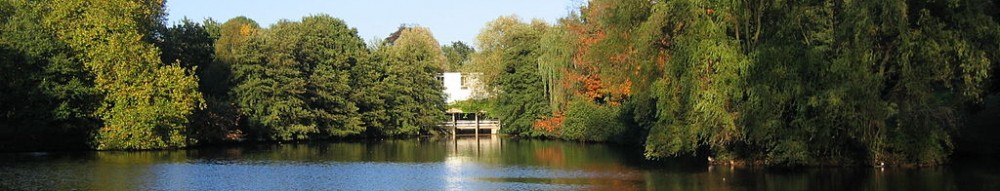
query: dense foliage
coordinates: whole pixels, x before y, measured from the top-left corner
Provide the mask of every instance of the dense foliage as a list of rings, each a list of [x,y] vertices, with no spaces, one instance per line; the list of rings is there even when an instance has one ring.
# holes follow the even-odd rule
[[[992,1],[976,0],[929,1],[702,1],[684,0],[662,1],[628,1],[592,0],[578,11],[540,33],[542,37],[519,37],[531,41],[504,41],[500,38],[480,38],[480,51],[472,58],[489,59],[507,68],[476,67],[498,75],[494,84],[503,91],[496,101],[496,108],[515,108],[518,115],[505,115],[504,122],[514,134],[536,135],[539,130],[554,133],[544,135],[587,141],[619,140],[627,142],[641,139],[649,158],[694,154],[713,156],[717,159],[773,165],[873,164],[883,162],[896,165],[941,163],[954,151],[957,132],[980,132],[968,128],[990,128],[983,125],[965,127],[967,116],[989,116],[995,104],[982,104],[996,97],[995,70],[997,63],[999,29],[997,11]],[[529,77],[516,77],[519,81],[504,81],[504,76],[523,75],[506,63],[530,64]],[[517,54],[492,56],[491,47],[502,50],[514,50],[518,47],[537,47]],[[497,32],[492,22],[481,35],[493,36],[519,34],[505,31]],[[530,104],[548,104],[548,112],[540,113]],[[524,121],[534,120],[533,128],[524,128]],[[504,23],[507,18],[500,18],[494,23]]]
[[[562,126],[559,130],[559,136],[569,139],[591,141],[614,141],[611,139],[620,139],[625,136],[620,133],[624,133],[626,127],[619,118],[620,113],[620,106],[609,106],[603,107],[589,101],[582,101],[576,100],[571,102],[565,114],[565,121],[562,122]]]
[[[540,54],[538,41],[547,28],[547,24],[537,21],[533,23],[523,23],[516,17],[502,17],[489,23],[482,33],[477,37],[479,41],[479,52],[473,57],[475,66],[472,70],[484,73],[483,82],[497,88],[497,93],[492,111],[494,116],[499,118],[505,126],[500,131],[510,133],[541,134],[545,132],[533,130],[532,125],[536,119],[544,116],[548,109],[544,91],[544,84],[538,70],[537,59]]]
[[[380,70],[379,79],[370,90],[363,92],[376,93],[381,96],[380,109],[373,111],[380,117],[378,126],[370,126],[377,134],[390,135],[410,135],[422,132],[439,132],[430,127],[435,127],[444,120],[445,102],[445,96],[442,83],[436,79],[447,65],[447,59],[442,52],[439,44],[433,37],[429,29],[421,27],[401,27],[397,33],[398,37],[384,42],[374,50],[375,57],[373,62]]]
[[[210,19],[200,24],[186,19],[170,27],[165,26],[163,1],[90,1],[68,0],[34,1],[0,0],[0,55],[4,93],[0,95],[0,134],[3,150],[22,150],[89,146],[94,149],[117,150],[176,148],[204,142],[233,141],[249,139],[275,141],[340,138],[352,136],[410,135],[432,131],[443,117],[444,100],[441,84],[434,78],[448,66],[442,49],[426,28],[408,27],[392,42],[369,46],[341,20],[325,15],[306,16],[300,21],[282,21],[264,29],[248,17],[237,17],[220,24]],[[454,45],[456,59],[472,51],[461,43]]]
[[[189,122],[187,118],[196,109],[200,107],[203,101],[200,93],[197,89],[197,78],[175,63],[161,63],[158,48],[148,41],[156,36],[145,35],[152,32],[159,23],[163,13],[162,4],[150,2],[124,1],[68,1],[53,1],[47,7],[51,9],[45,12],[45,23],[56,31],[56,36],[71,47],[72,51],[81,53],[79,57],[87,71],[94,76],[93,81],[96,88],[103,96],[100,106],[95,113],[103,122],[100,128],[95,134],[94,143],[97,149],[143,149],[186,146],[189,141],[185,136]]]
[[[244,62],[231,63],[235,85],[233,91],[240,113],[245,116],[249,133],[258,139],[283,140],[307,139],[311,136],[327,136],[340,137],[357,134],[363,131],[357,106],[349,99],[351,74],[348,70],[365,58],[367,51],[362,41],[355,32],[338,19],[323,15],[304,17],[301,22],[280,21],[269,29],[249,32],[249,41],[245,44],[248,56]],[[243,35],[243,32],[230,32],[229,29],[242,30],[246,27],[227,27],[228,21],[220,31],[224,34],[232,34]],[[231,21],[243,26],[239,19]]]
[[[79,57],[79,52],[74,51],[42,22],[46,17],[40,13],[50,10],[42,3],[23,1],[0,1],[0,58],[0,85],[3,90],[0,94],[0,149],[15,149],[20,145],[34,145],[41,148],[61,147],[63,145],[84,145],[88,141],[82,138],[99,127],[98,118],[95,114],[103,98],[94,84],[94,75],[85,68]],[[41,140],[37,137],[64,137],[56,140]]]
[[[141,149],[175,148],[204,143],[246,140],[279,141],[375,136],[401,136],[436,133],[446,107],[441,83],[436,78],[443,72],[477,72],[493,98],[463,102],[453,106],[486,111],[503,122],[503,133],[587,141],[611,141],[641,144],[650,158],[690,155],[710,156],[717,160],[772,165],[871,164],[918,165],[942,163],[958,149],[998,153],[1000,142],[988,137],[997,133],[1000,79],[996,73],[1000,62],[1000,8],[991,0],[789,1],[673,0],[593,0],[556,23],[525,22],[515,16],[504,16],[486,24],[473,48],[460,41],[441,46],[426,27],[404,26],[384,40],[366,43],[344,21],[327,15],[309,15],[298,21],[283,20],[264,28],[248,17],[236,17],[221,23],[208,19],[201,23],[185,20],[167,27],[163,1],[0,0],[0,105],[0,150],[25,150],[46,148]]]
[[[475,49],[461,41],[456,41],[441,47],[443,54],[447,58],[448,62],[447,68],[445,68],[445,71],[452,72],[458,72],[463,71],[463,66],[471,62],[470,58],[471,54],[475,52]]]

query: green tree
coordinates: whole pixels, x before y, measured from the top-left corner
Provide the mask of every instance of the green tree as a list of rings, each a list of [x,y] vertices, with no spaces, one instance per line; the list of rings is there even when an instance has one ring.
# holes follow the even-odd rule
[[[470,64],[465,68],[469,71],[482,73],[483,76],[480,77],[481,82],[485,84],[492,84],[502,70],[501,60],[503,59],[503,51],[504,46],[510,44],[509,40],[514,38],[505,38],[510,31],[517,27],[523,27],[525,24],[521,22],[519,18],[515,16],[502,16],[488,23],[476,37],[477,52],[470,56]]]
[[[477,36],[481,51],[474,56],[479,59],[474,64],[478,71],[483,72],[489,85],[498,89],[499,93],[495,99],[495,106],[496,113],[505,127],[501,129],[507,133],[535,136],[542,135],[542,131],[536,131],[533,127],[534,123],[548,114],[548,103],[545,91],[545,85],[539,71],[539,57],[541,53],[539,46],[539,40],[548,28],[547,24],[537,21],[530,24],[521,22],[516,16],[505,16],[497,19],[487,24],[487,28]]]
[[[247,110],[240,107],[241,96],[246,96],[236,89],[241,84],[251,77],[256,77],[251,75],[255,71],[262,72],[261,67],[257,64],[261,63],[263,58],[255,50],[260,46],[251,42],[251,38],[262,30],[256,22],[246,17],[240,16],[228,20],[224,23],[218,23],[211,19],[206,19],[202,28],[191,30],[198,35],[205,35],[215,43],[212,44],[213,52],[211,62],[198,68],[201,89],[205,96],[207,106],[204,110],[200,110],[195,117],[199,121],[195,124],[196,132],[191,133],[200,139],[207,141],[232,140],[239,140],[249,134],[255,133],[260,138],[260,126],[250,125],[247,116]],[[191,39],[201,39],[205,37],[200,37]]]
[[[384,135],[411,135],[420,132],[428,132],[433,130],[444,118],[445,103],[442,82],[436,79],[447,65],[447,59],[443,54],[439,44],[433,37],[429,29],[421,27],[406,27],[400,29],[398,38],[393,41],[387,41],[380,49],[375,51],[378,58],[375,62],[380,62],[385,69],[380,86],[379,91],[384,92],[383,102],[387,107],[381,129],[374,129]]]
[[[309,82],[307,94],[310,106],[315,116],[314,120],[326,136],[340,137],[359,134],[365,130],[362,124],[361,116],[355,100],[352,99],[352,80],[363,80],[352,77],[351,69],[363,62],[367,61],[368,51],[363,41],[357,34],[356,29],[350,28],[341,20],[325,15],[317,15],[303,18],[302,25],[304,32],[302,41],[299,46],[298,55],[303,63],[308,64]]]
[[[995,40],[998,36],[994,10],[979,8],[990,3],[983,1],[778,2],[774,1],[616,1],[594,0],[581,9],[580,16],[571,15],[543,36],[539,61],[552,113],[564,123],[563,138],[597,140],[603,137],[596,133],[578,133],[588,118],[612,119],[602,115],[618,116],[623,125],[638,127],[625,135],[640,135],[648,129],[645,145],[648,157],[661,157],[685,154],[708,154],[720,159],[736,159],[773,165],[864,164],[881,161],[893,164],[933,164],[943,162],[953,149],[952,138],[967,107],[977,108],[992,67],[996,65]],[[590,108],[585,111],[602,111],[569,97],[582,97],[602,107],[617,108],[616,103],[626,104],[617,113],[581,112],[576,106]],[[503,59],[487,47],[472,60]],[[483,38],[495,42],[502,38]]]
[[[210,19],[206,21],[206,26],[184,18],[181,22],[163,30],[162,39],[158,46],[163,52],[161,59],[164,63],[179,62],[183,68],[195,71],[199,79],[199,89],[204,96],[206,107],[196,111],[192,117],[191,131],[188,132],[190,137],[200,141],[210,142],[235,139],[240,135],[237,126],[237,112],[228,94],[232,86],[230,80],[232,71],[229,64],[215,59],[215,44],[218,37],[219,24]]]
[[[169,63],[180,62],[182,67],[187,68],[202,67],[206,67],[214,60],[214,46],[215,40],[209,33],[205,26],[185,18],[178,23],[166,29],[161,33],[163,39],[157,46],[162,50],[161,59],[161,63]]]
[[[302,70],[307,66],[295,60],[294,53],[297,43],[301,37],[297,28],[300,24],[284,20],[275,24],[266,30],[262,30],[258,33],[250,33],[248,52],[244,54],[247,61],[233,65],[237,82],[233,90],[236,101],[242,114],[247,117],[247,125],[252,135],[259,139],[276,140],[287,140],[306,139],[310,133],[320,133],[315,124],[308,121],[312,114],[309,110],[305,95],[307,82]],[[224,23],[223,34],[229,33]],[[244,30],[242,27],[236,30]]]
[[[657,101],[659,121],[652,128],[646,145],[647,155],[654,156],[694,152],[700,145],[725,146],[742,137],[739,125],[736,124],[736,112],[732,106],[734,100],[739,100],[739,74],[747,64],[747,58],[740,50],[736,40],[726,34],[729,27],[719,15],[710,13],[703,8],[700,2],[690,1],[675,1],[656,5],[655,11],[663,11],[655,14],[669,14],[667,22],[684,23],[684,25],[667,24],[667,31],[677,31],[681,34],[671,34],[671,59],[666,61],[664,75],[654,85],[653,96]]]
[[[566,102],[567,103],[571,93],[564,81],[568,77],[564,74],[564,70],[571,68],[573,63],[573,57],[576,53],[577,37],[568,27],[573,22],[579,20],[571,16],[560,20],[560,23],[554,26],[547,31],[540,37],[539,48],[540,54],[538,60],[539,70],[539,74],[543,79],[546,94],[552,113],[557,114],[563,111]]]
[[[38,21],[43,20],[48,10],[46,2],[20,1],[2,1],[0,5],[0,65],[0,89],[7,90],[0,94],[0,140],[0,150],[19,150],[73,148],[85,148],[89,133],[96,129],[99,121],[93,114],[98,107],[101,96],[94,86],[93,77],[78,59],[78,55],[65,43],[58,39],[55,32]]]
[[[359,109],[352,97],[352,68],[367,59],[367,49],[355,30],[347,27],[341,20],[325,15],[303,17],[302,22],[282,21],[256,35],[251,32],[248,47],[250,52],[246,63],[234,65],[238,82],[234,90],[241,112],[248,117],[248,124],[258,137],[275,140],[289,140],[328,137],[341,137],[360,134],[364,130]],[[222,34],[230,34],[232,29],[244,30],[240,27],[226,28],[226,23],[222,29]]]
[[[259,24],[249,18],[243,16],[239,16],[228,20],[222,24],[218,26],[218,37],[214,46],[216,59],[222,63],[232,65],[236,63],[249,62],[248,54],[249,42],[251,36],[259,32],[260,28]],[[215,29],[210,30],[207,30],[210,35],[215,35],[211,32]],[[205,24],[210,29],[215,25],[209,25]],[[209,24],[213,22],[205,22]]]
[[[197,79],[177,64],[165,65],[160,61],[158,48],[141,39],[150,38],[153,26],[150,21],[161,21],[164,14],[162,2],[114,1],[90,1],[60,0],[51,2],[52,11],[45,17],[46,24],[53,26],[61,39],[67,42],[72,49],[83,54],[82,62],[89,72],[93,74],[96,87],[104,96],[101,107],[96,112],[104,123],[94,138],[97,149],[149,149],[187,146],[188,140],[185,135],[187,130],[188,118],[203,102],[201,95],[197,90]]]
[[[912,37],[949,30],[942,28],[927,30],[908,26],[935,26],[926,20],[914,25],[906,20],[928,18],[927,14],[919,16],[903,14],[906,2],[841,4],[827,3],[801,3],[773,4],[767,1],[750,3],[672,1],[654,6],[654,16],[665,14],[665,19],[648,20],[654,22],[665,20],[670,24],[661,25],[660,31],[671,31],[668,50],[671,59],[667,61],[664,76],[653,87],[658,103],[660,121],[653,128],[646,146],[649,156],[660,156],[691,152],[702,146],[710,146],[716,155],[753,160],[765,160],[775,164],[811,164],[825,157],[833,160],[888,161],[899,163],[937,163],[947,155],[950,142],[947,132],[956,104],[944,102],[941,95],[975,95],[948,90],[952,87],[969,87],[982,77],[983,65],[975,59],[961,72],[949,69],[949,60],[965,62],[961,55],[949,58],[951,51],[962,52],[962,42],[942,48],[932,45],[957,43],[943,35],[929,41]],[[946,56],[943,60],[934,61],[924,55]],[[843,10],[839,17],[834,17],[833,10]],[[952,78],[961,79],[970,84],[956,83]],[[842,23],[845,27],[834,28],[832,23]],[[926,136],[914,136],[916,132],[923,132]]]
[[[455,72],[462,71],[462,66],[463,66],[470,62],[470,55],[475,52],[475,49],[461,41],[457,41],[450,44],[442,46],[441,49],[448,61],[448,67],[444,70],[450,72]]]

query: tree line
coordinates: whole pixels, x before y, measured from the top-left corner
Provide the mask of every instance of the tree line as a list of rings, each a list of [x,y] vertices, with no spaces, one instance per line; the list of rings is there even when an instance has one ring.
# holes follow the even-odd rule
[[[0,2],[0,86],[0,150],[67,149],[123,150],[177,148],[200,144],[242,140],[283,141],[378,136],[405,136],[438,132],[436,126],[443,118],[445,104],[441,83],[435,78],[449,66],[449,57],[461,58],[472,50],[461,42],[449,46],[448,56],[427,28],[416,26],[403,26],[387,39],[366,43],[342,20],[323,14],[307,16],[298,21],[282,20],[266,28],[247,17],[236,17],[220,23],[210,19],[200,23],[185,19],[171,26],[166,26],[164,1],[111,0],[107,1],[65,0],[28,1],[24,0],[6,0]]]
[[[502,121],[504,133],[532,137],[548,137],[572,140],[641,144],[648,159],[686,155],[710,156],[717,161],[772,165],[849,165],[856,164],[927,165],[943,163],[957,151],[997,153],[1000,143],[989,136],[1000,132],[1000,85],[996,74],[1000,52],[1000,11],[991,0],[789,1],[593,0],[555,23],[504,16],[484,25],[474,48],[458,41],[441,47],[427,28],[405,25],[385,39],[366,42],[342,20],[326,15],[309,15],[297,21],[283,20],[264,28],[248,17],[236,17],[220,23],[210,19],[200,22],[185,20],[167,27],[163,1],[0,0],[0,146],[0,150],[63,148],[114,150],[177,148],[200,144],[245,140],[278,141],[434,134],[446,107],[438,74],[445,71],[479,72],[494,97],[452,105],[481,108]]]
[[[587,141],[613,141],[642,145],[648,159],[685,155],[709,156],[717,161],[772,165],[930,165],[945,162],[957,149],[996,153],[997,142],[987,137],[997,132],[998,77],[996,73],[1000,56],[1000,11],[994,1],[982,0],[927,1],[923,0],[852,1],[814,1],[590,0],[585,6],[552,24],[537,20],[526,22],[514,16],[501,17],[487,24],[477,39],[478,51],[472,57],[472,68],[489,74],[487,80],[499,94],[492,100],[493,110],[503,121],[506,133]]]

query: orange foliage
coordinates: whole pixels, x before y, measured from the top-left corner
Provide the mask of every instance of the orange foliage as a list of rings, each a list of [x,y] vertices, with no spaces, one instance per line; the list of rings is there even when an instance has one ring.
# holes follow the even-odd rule
[[[576,37],[575,50],[571,59],[572,67],[561,70],[563,77],[558,83],[570,95],[587,100],[600,100],[607,104],[618,105],[633,93],[633,86],[648,86],[650,81],[642,76],[651,71],[661,71],[665,66],[669,56],[665,50],[670,45],[668,37],[664,36],[652,42],[654,46],[660,48],[659,52],[651,58],[653,62],[653,66],[641,66],[649,58],[642,56],[637,46],[646,46],[627,43],[632,36],[632,29],[613,28],[618,26],[601,24],[600,20],[604,19],[610,14],[608,6],[614,6],[614,1],[601,2],[601,1],[590,2],[589,7],[583,10],[582,22],[567,23],[566,27]]]
[[[536,120],[533,125],[535,128],[543,130],[549,133],[553,133],[553,134],[557,132],[559,128],[561,128],[565,118],[564,117],[561,113],[560,113],[550,117],[542,119]]]
[[[587,96],[587,98],[594,99],[601,97],[602,82],[601,81],[600,76],[594,75],[592,74],[590,75],[583,76],[576,80],[583,84],[583,89],[581,93],[582,94]]]
[[[235,130],[227,131],[224,135],[224,140],[231,141],[235,141],[242,140],[246,135],[241,130],[237,129]]]
[[[666,62],[669,58],[669,55],[666,54],[665,50],[660,50],[658,55],[657,58],[657,63],[656,61],[657,66],[660,69],[664,68],[666,64]]]
[[[618,64],[625,63],[629,57],[631,55],[627,52],[623,52],[625,53],[620,53],[613,55],[612,56],[610,59],[612,63],[616,63]]]
[[[244,37],[246,37],[250,36],[253,31],[253,27],[248,24],[242,24],[241,26],[240,24],[239,34]]]
[[[623,83],[618,84],[618,87],[617,87],[615,92],[617,92],[622,95],[631,95],[632,85],[633,85],[631,79],[625,79]]]

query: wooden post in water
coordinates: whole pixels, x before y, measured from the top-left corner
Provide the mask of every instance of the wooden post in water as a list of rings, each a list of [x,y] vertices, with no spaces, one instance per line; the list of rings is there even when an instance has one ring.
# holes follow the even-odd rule
[[[476,125],[476,132],[475,134],[478,139],[480,129],[480,125],[479,114],[478,112],[474,114],[475,121]]]
[[[457,135],[457,119],[454,113],[452,113],[452,123],[453,125],[451,129],[452,136],[454,139]]]

